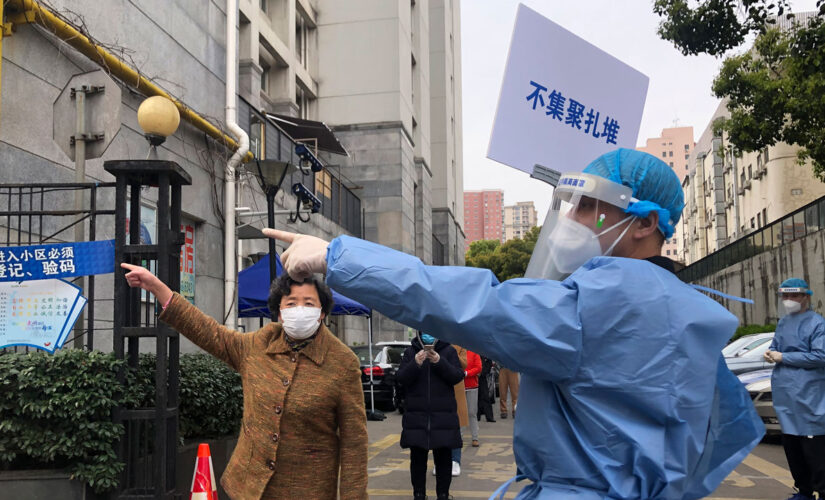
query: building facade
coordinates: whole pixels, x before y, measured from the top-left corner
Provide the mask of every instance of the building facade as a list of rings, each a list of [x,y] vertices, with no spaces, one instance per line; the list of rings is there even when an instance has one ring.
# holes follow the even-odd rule
[[[418,256],[427,263],[462,265],[464,256],[461,138],[460,12],[457,0],[397,2],[313,0],[239,0],[238,49],[238,123],[250,135],[250,150],[257,158],[295,161],[294,146],[305,137],[290,137],[282,128],[277,116],[322,120],[332,128],[350,156],[320,154],[327,168],[313,175],[291,174],[276,197],[276,212],[294,210],[297,201],[288,188],[294,181],[306,184],[323,202],[322,211],[305,222],[277,215],[277,227],[327,238],[350,233]],[[225,14],[223,3],[179,0],[137,2],[114,0],[103,4],[89,0],[51,0],[50,7],[81,23],[85,33],[121,56],[143,75],[152,75],[159,86],[223,130],[226,60]],[[0,183],[74,182],[74,163],[51,136],[55,125],[53,104],[74,75],[102,70],[100,65],[65,44],[50,32],[33,23],[14,25],[14,34],[3,41],[0,154],[4,166]],[[160,158],[177,161],[193,178],[193,185],[183,190],[184,221],[194,228],[194,303],[214,318],[223,318],[223,192],[226,160],[230,152],[190,123],[182,121],[179,130],[160,147]],[[109,182],[113,178],[102,169],[104,160],[145,158],[149,148],[136,121],[136,110],[144,97],[131,81],[112,81],[121,91],[118,130],[102,156],[86,161],[86,181]],[[244,232],[266,226],[265,216],[239,217],[239,269],[252,264],[267,252],[267,240],[245,239]],[[253,168],[239,170],[237,177],[237,205],[259,214],[267,205]],[[366,342],[366,323],[362,318],[332,317],[332,329],[349,344]],[[377,339],[399,338],[406,329],[381,317],[373,323]],[[110,302],[102,301],[95,309],[102,326],[111,315]],[[114,225],[101,222],[96,239],[113,237]],[[147,222],[153,217],[155,200],[149,192],[144,202]],[[97,278],[97,287],[112,287],[112,274]],[[258,319],[241,321],[240,328],[255,329]],[[129,31],[110,19],[131,19]],[[71,231],[55,235],[54,240],[71,240]],[[105,331],[96,337],[105,345]],[[14,222],[0,220],[0,227]]]
[[[504,241],[508,241],[515,238],[523,238],[532,228],[537,226],[537,215],[534,204],[531,200],[527,202],[519,202],[515,205],[505,206],[503,219],[504,223]]]
[[[414,255],[431,265],[464,265],[462,133],[461,129],[460,12],[457,0],[386,1],[288,0],[241,0],[240,51],[241,96],[246,97],[253,107],[275,114],[322,121],[331,127],[350,155],[329,159],[362,203],[365,238]],[[376,331],[380,339],[390,339],[406,333],[403,327],[381,318]]]
[[[825,183],[815,177],[810,162],[800,164],[797,159],[798,147],[780,143],[760,151],[732,153],[732,147],[725,136],[713,134],[713,122],[721,117],[729,117],[726,105],[723,100],[697,143],[689,159],[690,173],[683,181],[686,206],[677,232],[679,259],[689,265],[746,235],[825,195]]]
[[[473,241],[486,240],[497,240],[504,243],[504,231],[503,190],[482,190],[480,191],[465,191],[463,195],[465,230],[466,234],[465,247],[465,252]]]
[[[646,152],[669,164],[680,179],[684,179],[689,173],[690,157],[695,146],[693,126],[686,127],[675,127],[663,129],[660,137],[647,139],[645,147],[639,147],[638,150]],[[671,238],[666,240],[663,246],[661,255],[682,262],[679,250],[679,236],[675,234]]]

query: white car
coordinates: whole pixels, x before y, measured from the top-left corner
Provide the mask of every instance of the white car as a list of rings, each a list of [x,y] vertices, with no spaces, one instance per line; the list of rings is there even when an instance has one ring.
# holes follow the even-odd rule
[[[751,398],[759,416],[764,424],[768,435],[781,434],[781,428],[773,405],[771,383],[771,377],[772,369],[767,369],[744,373],[739,376],[739,381],[743,383]]]
[[[760,333],[744,336],[737,339],[723,349],[722,353],[729,369],[736,375],[748,372],[765,369],[772,369],[773,365],[764,360],[764,354],[769,348],[774,336],[774,332]]]

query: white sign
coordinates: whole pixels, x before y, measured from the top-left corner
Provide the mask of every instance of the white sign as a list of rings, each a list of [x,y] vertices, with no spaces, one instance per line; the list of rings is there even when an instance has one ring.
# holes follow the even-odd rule
[[[534,164],[540,164],[561,172],[580,171],[599,155],[620,147],[635,148],[649,81],[648,77],[525,6],[520,4],[518,11],[487,155],[491,159],[531,174]]]
[[[59,279],[47,279],[17,282],[0,282],[0,348],[15,345],[24,345],[44,350],[51,353],[62,347],[86,303],[86,298],[80,295],[80,289],[75,285]]]

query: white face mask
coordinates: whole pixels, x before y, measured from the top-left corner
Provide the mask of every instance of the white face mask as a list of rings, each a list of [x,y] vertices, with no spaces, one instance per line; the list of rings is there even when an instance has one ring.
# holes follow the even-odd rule
[[[296,306],[294,307],[281,309],[280,313],[283,320],[282,323],[283,328],[287,335],[294,339],[301,340],[308,338],[314,334],[318,329],[320,325],[321,308],[315,307]]]
[[[613,249],[629,229],[636,217],[629,216],[598,234],[594,233],[590,228],[567,217],[560,217],[550,237],[552,244],[551,258],[559,271],[566,274],[572,273],[591,258],[602,255],[610,255]],[[633,219],[621,234],[606,251],[602,252],[599,237],[617,227],[629,219]]]
[[[786,311],[790,314],[796,313],[801,310],[802,304],[796,301],[787,299],[782,301],[784,307]]]

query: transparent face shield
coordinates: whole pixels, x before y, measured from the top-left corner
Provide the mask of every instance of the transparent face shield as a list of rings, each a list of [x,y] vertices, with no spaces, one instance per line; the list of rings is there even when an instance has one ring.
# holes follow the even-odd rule
[[[793,314],[807,310],[809,302],[809,290],[801,287],[783,287],[779,289],[777,311],[780,319],[790,314]]]
[[[632,201],[632,189],[599,176],[587,174],[571,174],[562,176],[554,192],[551,205],[541,230],[525,274],[527,278],[562,280],[592,257],[611,254],[617,243],[629,229],[636,217],[620,214]]]

